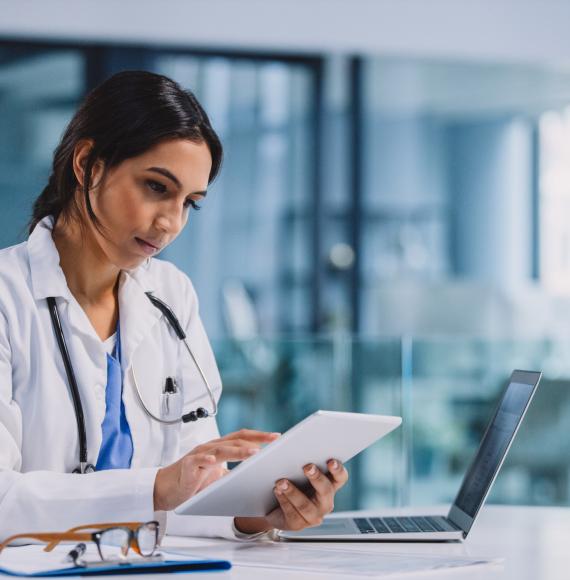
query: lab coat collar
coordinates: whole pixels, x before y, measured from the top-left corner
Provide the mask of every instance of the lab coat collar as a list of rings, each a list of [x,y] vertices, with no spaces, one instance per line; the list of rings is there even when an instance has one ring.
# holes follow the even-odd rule
[[[133,354],[138,346],[149,333],[157,320],[161,317],[161,313],[152,305],[145,292],[154,290],[151,276],[149,272],[149,261],[134,270],[121,272],[119,283],[119,312],[122,355],[122,365],[125,370],[131,363]],[[40,300],[51,296],[64,298],[69,302],[75,302],[69,289],[61,266],[58,252],[52,237],[53,217],[49,216],[41,220],[30,235],[27,242],[31,276],[32,291],[35,299]],[[76,331],[83,331],[88,336],[98,340],[84,312],[71,308],[70,319]]]
[[[49,216],[42,219],[35,227],[28,239],[27,246],[30,267],[32,291],[33,295],[36,300],[44,299],[48,297],[62,297],[70,301],[71,295],[63,271],[60,266],[60,258],[52,237],[53,223],[53,216]]]

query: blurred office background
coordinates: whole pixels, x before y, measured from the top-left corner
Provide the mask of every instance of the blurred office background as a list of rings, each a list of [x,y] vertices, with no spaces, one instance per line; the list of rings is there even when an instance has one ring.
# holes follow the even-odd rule
[[[164,73],[197,93],[225,145],[225,165],[200,214],[193,214],[184,233],[163,255],[190,275],[200,296],[202,317],[214,345],[225,384],[219,422],[223,432],[244,426],[283,430],[318,408],[403,415],[404,427],[353,462],[351,484],[342,493],[340,507],[439,503],[451,501],[512,368],[544,370],[544,381],[491,496],[491,501],[544,505],[570,505],[570,40],[562,24],[570,20],[570,7],[560,3],[499,1],[495,2],[324,0],[122,2],[0,1],[0,242],[3,247],[25,240],[31,204],[45,183],[53,149],[85,92],[116,71],[136,68]]]

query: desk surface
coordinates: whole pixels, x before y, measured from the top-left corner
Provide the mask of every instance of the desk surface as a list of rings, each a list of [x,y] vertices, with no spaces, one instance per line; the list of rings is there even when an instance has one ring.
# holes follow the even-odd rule
[[[570,508],[543,508],[504,506],[486,506],[482,511],[468,539],[464,542],[422,544],[418,543],[311,543],[310,546],[332,551],[338,549],[355,551],[364,549],[381,557],[382,553],[417,554],[427,554],[445,556],[464,556],[488,559],[504,559],[499,565],[449,570],[436,576],[447,579],[526,580],[559,580],[570,578]],[[193,574],[192,579],[204,577],[237,580],[286,580],[305,578],[354,579],[360,576],[324,573],[302,572],[276,569],[247,567],[235,565],[231,571],[215,574]],[[226,551],[225,555],[231,559],[232,546],[238,549],[239,544],[222,540],[204,540],[189,538],[168,537],[164,547],[173,546],[195,549],[197,553],[219,557]],[[290,555],[302,557],[302,544],[287,542]],[[416,509],[413,513],[423,513]]]

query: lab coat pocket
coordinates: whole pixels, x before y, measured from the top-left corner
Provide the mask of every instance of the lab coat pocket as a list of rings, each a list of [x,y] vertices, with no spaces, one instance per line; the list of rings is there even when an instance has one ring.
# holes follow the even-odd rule
[[[183,413],[183,395],[178,382],[174,379],[167,388],[161,395],[160,412],[162,421],[174,421],[170,424],[163,424],[163,447],[161,459],[161,465],[167,465],[177,460],[179,455],[180,427],[181,423],[180,419]]]
[[[134,447],[132,467],[148,467],[161,465],[163,454],[165,433],[162,425],[158,419],[161,419],[161,395],[164,389],[165,378],[168,374],[168,365],[162,356],[155,356],[160,352],[159,345],[152,337],[143,342],[131,358],[132,365],[125,369],[125,385],[123,393],[127,417],[130,426]]]

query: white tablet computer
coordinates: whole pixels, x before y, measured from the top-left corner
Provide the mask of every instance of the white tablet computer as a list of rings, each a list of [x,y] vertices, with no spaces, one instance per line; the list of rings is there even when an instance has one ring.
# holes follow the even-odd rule
[[[276,481],[284,477],[302,487],[308,483],[302,468],[309,463],[314,463],[323,471],[327,472],[326,463],[331,457],[345,462],[393,430],[401,424],[401,417],[326,411],[317,411],[303,420],[255,455],[242,462],[223,477],[176,508],[175,512],[182,515],[241,516],[264,516],[277,506],[273,491]]]

